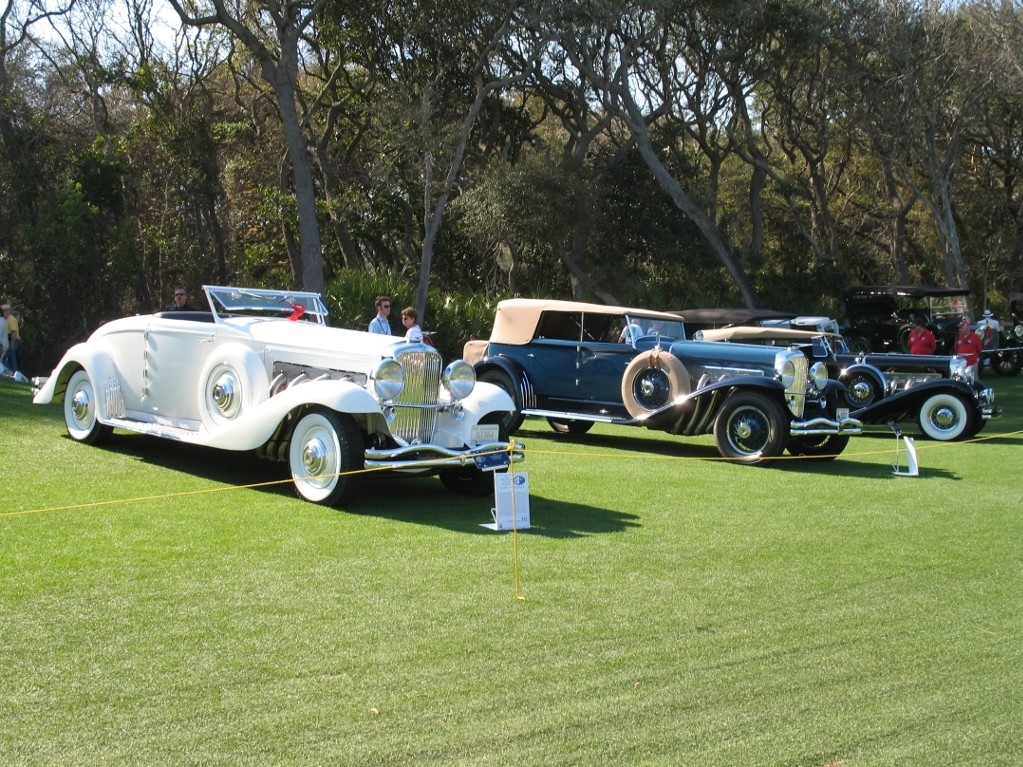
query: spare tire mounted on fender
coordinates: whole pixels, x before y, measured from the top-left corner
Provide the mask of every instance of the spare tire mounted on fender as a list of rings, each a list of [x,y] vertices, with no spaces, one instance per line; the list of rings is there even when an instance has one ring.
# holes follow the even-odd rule
[[[689,394],[691,390],[688,373],[680,360],[669,352],[654,349],[650,352],[641,354],[634,358],[626,369],[622,383],[622,399],[628,413],[634,418],[648,414],[670,403],[677,397]]]
[[[252,350],[238,344],[231,343],[215,350],[206,361],[199,379],[198,396],[200,416],[203,424],[207,430],[212,431],[233,421],[269,396],[270,382],[259,356]]]

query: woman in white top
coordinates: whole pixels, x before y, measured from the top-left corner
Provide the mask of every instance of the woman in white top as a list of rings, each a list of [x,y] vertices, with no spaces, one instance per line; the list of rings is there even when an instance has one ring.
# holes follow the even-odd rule
[[[405,340],[410,341],[422,342],[423,338],[423,333],[417,321],[418,317],[418,313],[414,307],[409,306],[401,311],[401,321],[404,328],[406,329]]]

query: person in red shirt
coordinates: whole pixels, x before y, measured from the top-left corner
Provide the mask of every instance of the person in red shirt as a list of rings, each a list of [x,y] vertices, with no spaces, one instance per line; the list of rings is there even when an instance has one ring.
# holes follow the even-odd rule
[[[983,343],[979,335],[971,329],[969,321],[965,318],[959,322],[959,330],[954,342],[954,353],[964,358],[968,365],[975,367],[979,375],[980,354],[983,348]]]
[[[934,353],[937,344],[935,336],[931,330],[926,327],[921,317],[914,317],[912,321],[912,328],[908,338],[908,346],[910,354],[921,355],[929,355]]]

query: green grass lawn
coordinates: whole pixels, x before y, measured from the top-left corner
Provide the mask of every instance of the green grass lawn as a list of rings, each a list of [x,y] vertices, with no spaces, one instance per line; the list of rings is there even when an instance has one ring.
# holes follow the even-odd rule
[[[845,454],[830,464],[784,461],[765,468],[721,463],[710,438],[683,440],[641,430],[604,427],[575,440],[556,439],[544,423],[532,420],[520,438],[527,446],[532,528],[516,535],[485,530],[492,502],[450,495],[437,480],[375,476],[347,510],[332,510],[298,501],[288,483],[242,487],[287,478],[283,466],[119,432],[104,449],[79,445],[66,438],[59,406],[32,406],[27,387],[0,382],[3,506],[0,510],[0,765],[326,765],[702,766],[1020,765],[1023,761],[1023,519],[1020,496],[1023,384],[1023,378],[992,380],[1006,413],[971,443],[918,442],[920,478],[893,477],[896,439],[884,430],[852,440]]]

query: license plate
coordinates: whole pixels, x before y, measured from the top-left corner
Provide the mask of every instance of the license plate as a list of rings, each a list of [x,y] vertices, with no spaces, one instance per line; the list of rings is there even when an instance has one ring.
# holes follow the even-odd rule
[[[474,444],[499,441],[499,426],[496,424],[482,424],[472,427],[471,438]]]
[[[511,462],[511,456],[507,451],[502,452],[478,456],[474,458],[477,468],[483,471],[491,471],[509,466]]]
[[[849,408],[837,408],[836,413],[837,418],[840,420],[850,417],[849,416],[850,411]]]

